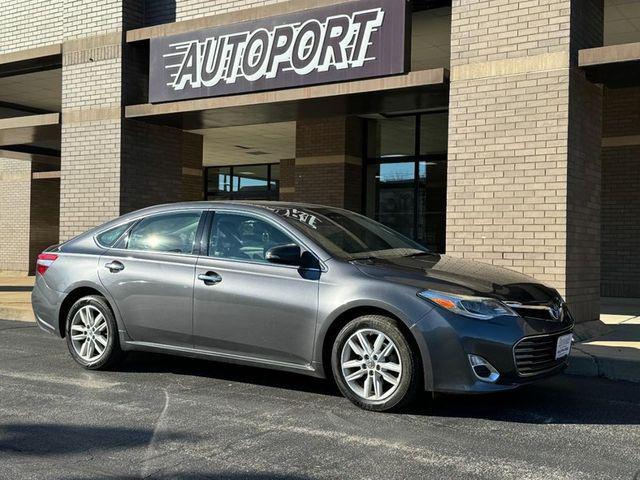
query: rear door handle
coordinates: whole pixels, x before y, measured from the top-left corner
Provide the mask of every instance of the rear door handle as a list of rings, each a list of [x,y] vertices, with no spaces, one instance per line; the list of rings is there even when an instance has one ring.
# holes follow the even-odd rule
[[[118,272],[124,270],[124,266],[121,262],[117,261],[112,261],[112,262],[105,264],[105,268],[107,268],[111,273]]]
[[[206,274],[202,274],[198,275],[198,279],[202,281],[207,285],[213,285],[222,282],[222,277],[218,274],[214,272],[207,272]]]

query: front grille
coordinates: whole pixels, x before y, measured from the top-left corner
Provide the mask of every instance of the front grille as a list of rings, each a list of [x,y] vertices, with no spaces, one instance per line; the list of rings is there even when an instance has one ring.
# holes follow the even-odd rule
[[[533,337],[526,337],[519,341],[514,347],[514,358],[518,374],[522,376],[530,376],[542,374],[550,371],[566,363],[567,357],[555,360],[557,341],[560,336],[570,333],[570,331],[565,331],[554,334],[537,336]]]

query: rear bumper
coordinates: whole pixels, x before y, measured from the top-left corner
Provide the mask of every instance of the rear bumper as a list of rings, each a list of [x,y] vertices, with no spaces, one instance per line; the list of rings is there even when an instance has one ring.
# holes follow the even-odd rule
[[[62,333],[59,327],[58,315],[60,304],[62,300],[63,294],[54,290],[49,287],[41,276],[37,274],[35,284],[31,296],[31,300],[36,322],[41,329],[47,332],[61,337]]]
[[[438,392],[463,393],[488,393],[509,390],[561,373],[567,366],[569,356],[555,361],[555,342],[558,336],[572,333],[573,325],[572,320],[564,323],[525,318],[504,317],[489,321],[476,320],[456,315],[442,309],[438,308],[433,310],[412,328],[422,350],[426,389]],[[549,356],[553,347],[553,361],[533,374],[523,374],[522,361],[518,360],[517,364],[514,349],[517,343],[529,338],[551,339],[546,344],[554,346],[545,351]],[[471,366],[469,355],[477,356],[487,361],[499,374],[499,378],[495,381],[479,378]]]

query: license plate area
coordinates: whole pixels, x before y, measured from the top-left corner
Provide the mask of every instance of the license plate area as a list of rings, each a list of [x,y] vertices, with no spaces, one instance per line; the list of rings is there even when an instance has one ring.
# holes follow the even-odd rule
[[[572,340],[573,334],[567,334],[562,336],[558,337],[556,348],[555,359],[558,360],[569,355],[571,350]]]

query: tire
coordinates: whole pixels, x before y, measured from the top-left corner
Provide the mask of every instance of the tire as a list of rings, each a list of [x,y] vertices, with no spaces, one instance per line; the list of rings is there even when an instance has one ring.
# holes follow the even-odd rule
[[[118,329],[112,310],[104,297],[97,295],[90,295],[77,300],[68,312],[65,325],[67,346],[74,360],[85,369],[94,370],[106,369],[112,367],[121,361],[124,356],[119,344]],[[87,343],[87,330],[90,338]],[[87,344],[83,349],[82,345]]]
[[[353,403],[363,409],[379,412],[397,410],[407,405],[415,398],[421,383],[421,369],[418,355],[414,352],[405,336],[399,329],[395,320],[381,315],[368,315],[354,319],[342,328],[334,341],[331,358],[333,376],[341,393]],[[368,346],[368,353],[363,349],[362,336]],[[376,349],[377,339],[381,342]]]

